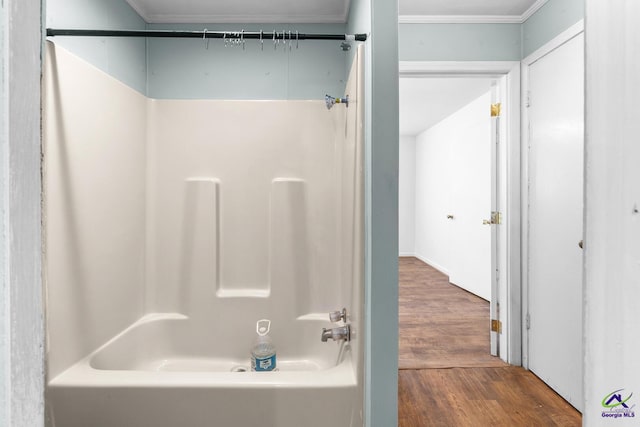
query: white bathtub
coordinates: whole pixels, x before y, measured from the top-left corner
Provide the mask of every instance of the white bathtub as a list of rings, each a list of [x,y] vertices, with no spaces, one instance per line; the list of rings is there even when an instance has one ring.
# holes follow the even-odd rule
[[[330,323],[313,314],[297,320],[273,335],[278,351],[277,372],[237,372],[249,368],[249,351],[252,333],[228,331],[223,328],[206,328],[181,315],[156,314],[146,316],[93,353],[50,381],[48,390],[50,426],[59,427],[174,427],[235,426],[242,427],[263,426],[282,427],[349,426],[361,418],[356,403],[357,384],[352,362],[351,350],[349,344],[319,341],[322,327],[331,327]]]

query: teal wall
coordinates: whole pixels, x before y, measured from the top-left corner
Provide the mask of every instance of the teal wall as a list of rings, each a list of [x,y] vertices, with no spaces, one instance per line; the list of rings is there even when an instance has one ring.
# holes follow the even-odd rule
[[[281,43],[274,45],[273,40],[266,40],[263,45],[257,40],[246,40],[244,51],[241,46],[225,47],[223,40],[209,39],[208,48],[205,41],[192,39],[164,39],[148,39],[147,51],[148,65],[147,95],[153,98],[164,99],[323,99],[325,94],[336,96],[342,95],[346,84],[348,53],[341,50],[339,41],[300,41],[298,50],[295,41],[285,46]],[[230,31],[279,31],[309,33],[345,33],[345,26],[341,24],[312,25],[258,24],[245,25],[235,24],[224,25],[216,24],[182,25],[149,24],[148,29],[176,29]]]
[[[209,49],[194,40],[56,37],[54,41],[137,90],[156,98],[287,99],[318,99],[326,93],[337,94],[343,90],[350,63],[349,54],[342,53],[337,42],[301,42],[300,50],[274,51],[272,43],[266,42],[264,51],[259,50],[259,42],[247,42],[245,51],[223,47],[220,41],[210,41]],[[584,0],[550,0],[523,24],[403,24],[399,26],[399,59],[405,61],[479,61],[520,60],[584,17]],[[203,25],[193,26],[147,25],[124,0],[47,0],[47,27],[114,29],[177,28],[229,30],[265,30],[317,32],[345,32],[344,25]],[[363,17],[370,12],[353,0],[350,26],[363,28]]]
[[[225,48],[221,40],[210,40],[208,50],[202,41],[191,39],[154,39],[132,38],[70,37],[56,36],[51,40],[138,91],[155,98],[193,99],[197,98],[216,99],[322,99],[325,94],[342,95],[346,83],[348,54],[342,51],[339,42],[313,41],[301,41],[297,50],[294,42],[290,51],[280,43],[275,51],[272,42],[266,41],[261,51],[259,41],[247,41],[244,48]],[[46,6],[46,27],[52,28],[99,29],[179,29],[236,31],[241,30],[287,31],[345,33],[345,25],[288,25],[276,24],[228,25],[210,24],[188,25],[146,24],[124,0],[48,0]]]
[[[220,42],[210,41],[209,51],[205,51],[204,44],[190,40],[56,37],[54,41],[137,90],[158,98],[297,99],[316,99],[327,93],[339,93],[343,89],[350,62],[338,47],[339,43],[317,42],[301,42],[304,48],[287,52],[276,52],[265,43],[265,51],[259,51],[257,42],[247,42],[246,50],[222,48]],[[584,17],[584,0],[550,0],[523,24],[403,24],[399,26],[399,59],[405,61],[520,60]],[[164,25],[147,25],[124,0],[47,0],[46,27],[110,29],[183,28]],[[345,32],[343,25],[244,25],[210,25],[188,26],[197,30],[204,28],[227,30],[247,29],[284,30]],[[365,2],[353,1],[350,25],[363,27],[365,13],[357,11],[366,8],[358,5]]]
[[[584,6],[584,0],[550,0],[522,25],[522,58],[526,57],[574,24],[584,18],[585,7]]]
[[[79,56],[138,91],[142,93],[146,93],[146,40],[141,38],[63,37],[57,36],[50,39],[56,44],[61,46]],[[146,24],[124,0],[46,0],[46,28],[100,29],[131,29],[136,30],[145,29]]]
[[[399,57],[401,61],[517,61],[526,57],[572,25],[584,18],[584,0],[550,0],[523,24],[403,24],[399,25]]]
[[[365,339],[365,422],[368,427],[387,427],[397,425],[398,353],[398,207],[398,149],[399,145],[398,102],[398,63],[397,2],[385,0],[352,0],[347,33],[370,33],[365,52],[365,96],[367,100],[365,116]]]
[[[400,24],[399,29],[399,57],[401,61],[490,61],[521,60],[521,39],[520,24]]]

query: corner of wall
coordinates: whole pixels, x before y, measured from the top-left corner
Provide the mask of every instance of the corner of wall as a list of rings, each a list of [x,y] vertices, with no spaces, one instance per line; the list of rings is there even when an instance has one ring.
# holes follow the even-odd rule
[[[146,62],[146,40],[129,38],[69,37],[55,36],[55,43],[63,47],[114,77],[140,93],[146,94],[147,67]],[[125,0],[84,0],[80,6],[78,0],[48,0],[46,10],[46,27],[63,28],[112,29],[129,29],[140,30],[146,28],[146,23]]]
[[[584,0],[550,0],[538,10],[521,25],[521,35],[522,39],[521,46],[521,58],[525,58],[536,50],[571,26],[584,18]]]

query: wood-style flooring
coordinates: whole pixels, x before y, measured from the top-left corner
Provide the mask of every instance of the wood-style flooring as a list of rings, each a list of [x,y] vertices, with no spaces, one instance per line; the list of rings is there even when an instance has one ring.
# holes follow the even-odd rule
[[[447,368],[454,367],[499,367],[508,366],[501,359],[490,355],[489,326],[489,303],[484,300],[449,283],[448,277],[432,267],[413,257],[408,258],[402,257],[400,261],[399,272],[399,326],[400,330],[399,339],[399,369]]]
[[[521,368],[508,365],[489,354],[489,306],[488,302],[449,283],[446,276],[416,258],[400,258],[400,296],[399,427],[443,426],[469,427],[498,426],[581,426],[581,414],[532,373]]]

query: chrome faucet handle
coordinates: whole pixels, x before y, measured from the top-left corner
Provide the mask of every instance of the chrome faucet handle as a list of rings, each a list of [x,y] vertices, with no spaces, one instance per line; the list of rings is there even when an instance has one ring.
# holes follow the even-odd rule
[[[346,308],[344,308],[340,311],[334,311],[329,313],[329,317],[331,322],[337,322],[341,321],[346,322],[347,320],[347,313]]]

